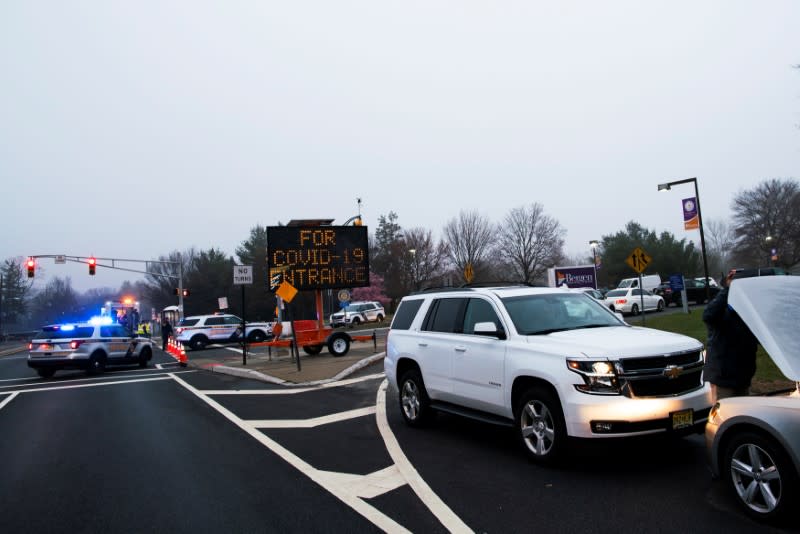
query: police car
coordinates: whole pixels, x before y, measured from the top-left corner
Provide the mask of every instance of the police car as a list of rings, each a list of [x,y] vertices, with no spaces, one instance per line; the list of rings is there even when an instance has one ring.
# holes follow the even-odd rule
[[[175,339],[193,350],[201,350],[211,343],[215,342],[219,343],[239,341],[242,336],[242,319],[234,315],[228,314],[215,314],[185,317],[181,320],[175,328]],[[274,323],[268,322],[252,322],[245,325],[247,341],[253,343],[262,342],[272,337],[272,327]]]
[[[373,322],[382,322],[385,316],[384,308],[379,302],[373,301],[365,301],[361,302],[352,302],[340,311],[332,314],[329,319],[330,323],[332,327],[345,326],[357,326],[362,323]]]
[[[91,374],[102,372],[107,365],[124,364],[137,364],[142,368],[146,367],[153,354],[151,340],[133,336],[123,325],[107,321],[53,325],[45,326],[32,340],[29,345],[28,366],[36,370],[42,378],[51,378],[57,370],[68,369],[82,369]]]

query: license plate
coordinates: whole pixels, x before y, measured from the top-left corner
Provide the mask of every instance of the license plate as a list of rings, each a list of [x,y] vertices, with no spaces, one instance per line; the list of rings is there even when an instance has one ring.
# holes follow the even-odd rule
[[[675,430],[691,426],[693,425],[693,409],[682,410],[681,411],[671,413],[672,425],[673,430]]]
[[[49,344],[40,344],[38,347],[39,350],[43,350],[45,351],[54,349],[54,346]]]

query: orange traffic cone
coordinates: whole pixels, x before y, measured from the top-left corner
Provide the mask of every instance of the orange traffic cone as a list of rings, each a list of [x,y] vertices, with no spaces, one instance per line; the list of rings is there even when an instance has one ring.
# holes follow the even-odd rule
[[[188,362],[188,358],[187,357],[186,352],[181,342],[178,344],[179,358],[179,363],[182,367],[186,367]]]

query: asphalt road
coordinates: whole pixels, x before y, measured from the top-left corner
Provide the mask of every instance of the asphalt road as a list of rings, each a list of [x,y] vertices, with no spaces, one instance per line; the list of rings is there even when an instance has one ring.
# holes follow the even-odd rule
[[[706,467],[702,437],[576,443],[569,461],[556,468],[542,468],[527,460],[510,430],[441,414],[428,429],[406,428],[399,412],[396,392],[387,389],[380,373],[321,387],[287,387],[177,367],[159,352],[155,367],[117,369],[89,379],[80,372],[57,374],[55,380],[43,381],[27,368],[23,356],[0,356],[0,532],[242,532],[368,532],[372,531],[413,532],[606,532],[619,530],[653,532],[771,532],[742,515],[718,482],[712,481]]]

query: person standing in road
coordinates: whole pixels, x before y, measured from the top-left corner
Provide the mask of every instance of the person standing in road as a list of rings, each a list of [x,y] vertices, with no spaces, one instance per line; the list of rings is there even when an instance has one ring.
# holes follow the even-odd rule
[[[166,352],[167,348],[168,341],[170,337],[173,333],[173,329],[171,324],[170,324],[169,320],[165,320],[162,326],[161,332],[162,340],[162,350]]]
[[[728,304],[728,292],[736,274],[735,270],[731,270],[723,281],[723,288],[706,307],[703,313],[703,320],[707,326],[708,334],[704,374],[705,380],[711,384],[713,400],[735,396],[747,396],[756,368],[756,354],[758,342],[754,335],[740,317]]]

